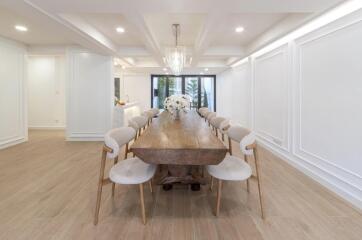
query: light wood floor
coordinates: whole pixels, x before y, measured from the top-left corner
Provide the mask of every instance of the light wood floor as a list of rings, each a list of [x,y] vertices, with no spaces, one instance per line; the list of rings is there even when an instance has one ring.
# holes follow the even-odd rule
[[[251,240],[255,239],[276,240],[322,239],[331,240],[362,240],[362,215],[322,187],[266,151],[261,150],[262,185],[264,192],[266,220],[261,219],[258,205],[256,184],[251,182],[251,194],[247,194],[244,183],[227,182],[224,186],[219,219],[213,216],[212,211],[217,193],[208,191],[208,186],[204,186],[200,192],[193,192],[185,187],[180,186],[167,193],[158,187],[153,195],[145,188],[146,207],[148,222],[146,226],[141,223],[138,186],[117,186],[114,199],[111,198],[111,185],[105,186],[103,196],[98,227],[92,225],[94,210],[101,150],[101,143],[93,142],[65,142],[61,131],[31,131],[29,142],[0,151],[0,239],[112,239],[202,239]]]

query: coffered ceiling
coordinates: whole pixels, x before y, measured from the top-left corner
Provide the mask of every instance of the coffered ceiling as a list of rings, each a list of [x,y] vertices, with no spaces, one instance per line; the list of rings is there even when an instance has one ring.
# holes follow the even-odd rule
[[[180,45],[187,46],[189,63],[184,73],[197,73],[206,67],[210,69],[210,73],[217,73],[223,70],[245,55],[245,49],[263,34],[282,22],[294,21],[289,24],[287,29],[276,31],[281,35],[310,17],[337,4],[341,0],[256,0],[252,1],[244,0],[175,0],[171,1],[157,0],[109,0],[105,1],[93,0],[64,0],[60,1],[40,0],[1,0],[0,5],[0,35],[22,42],[28,45],[72,45],[77,44],[103,54],[109,54],[120,59],[119,63],[131,71],[140,72],[160,73],[165,66],[163,59],[165,46],[173,46],[175,40],[170,26],[175,22],[181,25]],[[26,25],[30,31],[19,33],[13,28],[17,24]],[[235,32],[236,27],[243,27],[244,31],[240,33]],[[123,28],[125,32],[121,33],[116,31],[117,26]]]

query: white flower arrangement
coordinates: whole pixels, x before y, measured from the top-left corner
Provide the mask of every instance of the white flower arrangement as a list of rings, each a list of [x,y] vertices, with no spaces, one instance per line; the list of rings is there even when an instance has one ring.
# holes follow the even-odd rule
[[[190,106],[191,99],[190,98],[188,95],[174,95],[167,97],[164,101],[164,109],[172,114],[178,114],[181,110],[185,112],[187,112],[187,110]]]

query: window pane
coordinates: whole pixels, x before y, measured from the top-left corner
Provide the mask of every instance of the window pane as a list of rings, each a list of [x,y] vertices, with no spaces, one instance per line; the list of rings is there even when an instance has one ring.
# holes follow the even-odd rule
[[[159,75],[157,76],[152,76],[153,81],[152,88],[153,97],[152,102],[153,107],[156,107],[160,109],[164,109],[163,103],[166,97],[173,95],[178,95],[184,93],[190,96],[191,100],[191,108],[195,108],[206,107],[210,109],[210,111],[215,111],[215,85],[214,87],[215,80],[215,76],[197,76],[199,75],[191,76],[179,76]]]
[[[190,96],[191,98],[191,108],[198,108],[198,77],[186,77],[185,80],[185,94]]]
[[[180,77],[169,77],[169,96],[174,95],[178,95],[182,94],[182,78]]]
[[[160,109],[163,109],[163,103],[166,96],[166,82],[167,78],[162,76],[163,77],[154,77],[153,80],[153,106]]]
[[[203,107],[206,107],[210,109],[212,111],[214,111],[214,78],[212,77],[202,77],[201,80],[201,104],[199,104]]]

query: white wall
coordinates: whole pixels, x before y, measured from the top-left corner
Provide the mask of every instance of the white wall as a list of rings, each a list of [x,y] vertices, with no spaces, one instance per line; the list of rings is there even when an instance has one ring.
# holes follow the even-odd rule
[[[151,78],[149,74],[123,74],[122,78],[123,82],[123,90],[124,94],[129,96],[130,102],[137,101],[140,105],[141,111],[146,110],[150,108],[151,100]],[[122,81],[121,83],[121,89],[122,87]]]
[[[27,141],[27,128],[26,84],[25,77],[26,73],[25,68],[26,50],[24,46],[13,41],[1,38],[0,39],[0,149],[22,142]]]
[[[29,128],[65,128],[65,60],[64,56],[28,56],[28,122]]]
[[[356,206],[362,209],[362,66],[362,9],[325,26],[296,39],[292,39],[284,45],[266,52],[256,53],[249,58],[249,68],[252,74],[246,79],[235,73],[235,68],[218,75],[218,112],[242,123],[242,120],[232,117],[232,111],[237,111],[239,116],[250,115],[251,125],[259,139],[259,143],[263,145],[303,172],[316,180]],[[232,96],[243,95],[245,88],[233,85],[233,81],[250,82],[249,90],[252,94],[251,110],[249,114],[243,113],[241,108],[246,102],[241,99],[233,100]]]
[[[114,87],[113,62],[111,56],[104,56],[92,53],[85,50],[72,48],[67,50],[67,71],[68,75],[66,83],[66,119],[67,117],[66,134],[68,140],[103,140],[104,133],[110,129],[112,124],[112,118],[114,94]]]
[[[229,118],[233,122],[247,127],[251,127],[251,81],[250,76],[251,72],[249,63],[247,61],[246,63],[217,75],[216,83],[217,103],[217,114],[224,117]]]

